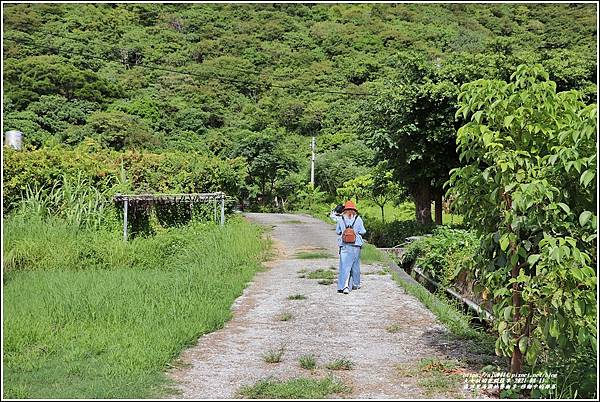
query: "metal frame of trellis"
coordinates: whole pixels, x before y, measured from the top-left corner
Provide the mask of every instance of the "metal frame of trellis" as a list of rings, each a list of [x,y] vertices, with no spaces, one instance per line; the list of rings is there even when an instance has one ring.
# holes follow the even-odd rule
[[[123,202],[123,240],[127,241],[128,210],[130,204],[144,204],[148,205],[163,204],[172,204],[189,203],[192,210],[194,203],[208,202],[213,201],[214,207],[214,216],[216,221],[217,209],[217,201],[220,201],[221,210],[220,219],[221,226],[225,224],[225,201],[226,195],[222,192],[217,192],[213,193],[194,193],[172,194],[117,194],[112,198],[116,202]]]

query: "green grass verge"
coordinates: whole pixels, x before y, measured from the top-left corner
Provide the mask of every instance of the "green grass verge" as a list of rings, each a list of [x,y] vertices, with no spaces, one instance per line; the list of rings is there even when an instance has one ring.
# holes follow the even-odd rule
[[[360,257],[361,259],[361,263],[367,264],[371,264],[379,262],[385,262],[385,255],[380,251],[372,244],[365,244],[362,248]]]
[[[347,394],[352,391],[351,387],[345,385],[340,381],[332,377],[328,377],[321,379],[305,378],[301,377],[283,381],[269,378],[260,381],[254,385],[242,387],[238,392],[240,396],[252,399],[265,399],[269,398],[280,399],[323,399],[331,395],[338,394]]]
[[[422,302],[451,332],[455,336],[464,339],[472,339],[481,342],[485,350],[491,350],[493,354],[495,339],[485,332],[473,328],[470,324],[469,317],[459,311],[457,307],[440,298],[439,296],[432,293],[419,284],[415,284],[409,283],[400,277],[397,272],[391,270],[392,278],[409,293]]]
[[[36,222],[9,218],[5,220],[5,252],[12,260],[5,265],[3,341],[4,345],[4,398],[86,398],[146,398],[164,395],[168,382],[164,372],[185,347],[194,344],[199,335],[219,329],[231,316],[230,306],[256,272],[262,269],[260,262],[268,244],[262,240],[260,229],[240,219],[230,220],[224,228],[211,224],[195,224],[165,231],[150,238],[139,238],[124,244],[120,233],[80,231],[57,222]]]

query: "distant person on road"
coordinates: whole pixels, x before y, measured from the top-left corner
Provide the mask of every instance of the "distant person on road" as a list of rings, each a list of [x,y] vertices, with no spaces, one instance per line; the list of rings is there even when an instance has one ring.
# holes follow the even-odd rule
[[[336,232],[338,235],[338,245],[340,249],[340,261],[338,279],[338,292],[347,294],[352,290],[360,289],[361,285],[360,280],[360,255],[363,242],[362,237],[366,232],[362,218],[358,214],[355,204],[349,199],[344,205],[341,216],[337,219]]]

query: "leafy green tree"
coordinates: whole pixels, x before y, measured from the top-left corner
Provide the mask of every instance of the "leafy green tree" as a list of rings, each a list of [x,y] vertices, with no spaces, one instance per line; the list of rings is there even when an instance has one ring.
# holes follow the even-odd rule
[[[402,194],[402,189],[393,179],[393,172],[387,168],[387,161],[380,161],[372,171],[371,176],[372,180],[370,188],[370,195],[375,204],[380,207],[382,220],[385,224],[384,207],[388,202],[399,199]]]
[[[248,164],[248,184],[257,186],[258,190],[257,199],[263,206],[269,205],[275,195],[274,191],[276,186],[276,182],[291,173],[298,171],[299,166],[299,162],[293,150],[288,147],[284,140],[283,132],[269,129],[262,132],[252,134],[240,139],[234,152],[234,156],[240,156],[245,158]]]
[[[596,324],[597,202],[596,176],[597,168],[596,137],[597,106],[583,103],[577,91],[556,92],[557,86],[539,64],[531,68],[521,64],[508,82],[497,80],[478,80],[463,86],[457,114],[471,120],[458,130],[457,144],[465,166],[453,170],[449,182],[449,195],[455,197],[455,207],[464,217],[464,222],[478,230],[482,237],[477,278],[493,296],[493,307],[498,338],[496,342],[496,354],[511,357],[511,372],[522,371],[523,360],[532,365],[545,350],[554,350],[565,356],[577,351],[588,350],[595,355],[597,340]]]
[[[3,124],[3,132],[11,130],[17,130],[23,132],[23,144],[25,148],[30,148],[37,149],[48,143],[52,139],[52,134],[42,128],[38,122],[37,115],[30,111],[22,111],[20,112],[9,112],[4,115]]]
[[[119,95],[119,88],[107,81],[100,78],[94,71],[75,67],[62,57],[53,55],[45,55],[41,56],[33,56],[20,60],[10,59],[6,61],[5,68],[6,96],[13,101],[17,109],[24,109],[29,103],[38,100],[41,95],[60,95],[70,100],[75,99],[83,99],[98,102],[103,102],[108,98]]]
[[[275,206],[282,211],[286,211],[287,205],[289,205],[289,201],[295,199],[298,201],[298,191],[306,186],[306,174],[303,172],[296,172],[287,175],[276,182],[275,189],[276,196],[275,199]],[[300,205],[295,205],[298,207],[303,207]]]
[[[365,174],[367,175],[358,176],[352,179],[345,181],[342,186],[338,188],[336,192],[340,196],[346,199],[354,198],[358,203],[361,198],[366,197],[371,194],[371,190],[373,185],[373,179],[370,174]]]
[[[431,201],[436,200],[436,222],[441,224],[441,201],[444,181],[448,179],[448,171],[459,164],[455,148],[455,123],[453,116],[456,108],[454,102],[458,90],[453,83],[446,81],[435,82],[426,78],[425,82],[377,86],[378,96],[373,100],[365,101],[358,124],[358,131],[362,133],[367,143],[375,148],[380,160],[388,160],[398,183],[407,188],[416,205],[416,218],[418,222],[426,224],[431,222]],[[416,65],[415,69],[424,69],[426,65]]]
[[[381,161],[366,175],[359,176],[344,182],[336,191],[338,195],[346,199],[355,199],[357,203],[362,198],[368,198],[381,208],[381,212],[382,222],[385,222],[384,206],[389,202],[400,199],[403,193],[402,188],[393,180],[393,172],[387,168],[387,161]]]
[[[327,192],[321,191],[319,187],[315,187],[310,183],[306,183],[296,191],[295,197],[295,201],[299,207],[304,208],[310,209],[314,206],[322,203],[325,201],[326,193]]]
[[[159,146],[159,139],[153,134],[148,126],[140,119],[122,112],[95,112],[90,115],[88,121],[88,125],[93,134],[105,147],[117,150],[121,150],[129,148],[151,148]]]
[[[58,95],[43,95],[37,101],[33,102],[28,106],[27,110],[35,113],[35,120],[37,124],[55,138],[56,142],[71,145],[75,145],[81,142],[87,136],[91,135],[89,128],[85,127],[86,121],[90,114],[99,109],[100,107],[97,103],[83,100],[70,100]]]
[[[321,189],[332,195],[336,194],[336,189],[342,186],[344,182],[368,173],[374,156],[372,151],[361,141],[354,141],[340,144],[338,149],[327,152],[320,153],[320,141],[318,136],[317,141],[317,152],[315,164],[315,181]]]

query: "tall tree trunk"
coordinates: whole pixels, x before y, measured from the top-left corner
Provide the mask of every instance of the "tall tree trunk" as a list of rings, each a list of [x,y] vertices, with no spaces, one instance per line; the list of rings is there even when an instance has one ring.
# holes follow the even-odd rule
[[[416,221],[422,224],[428,224],[432,223],[431,212],[431,186],[427,183],[419,183],[414,189],[412,196],[415,203]]]
[[[385,223],[384,214],[384,205],[380,205],[382,218],[382,222]]]
[[[442,193],[438,191],[436,191],[434,196],[435,202],[435,221],[436,225],[442,225],[442,213],[443,209],[442,204]]]

